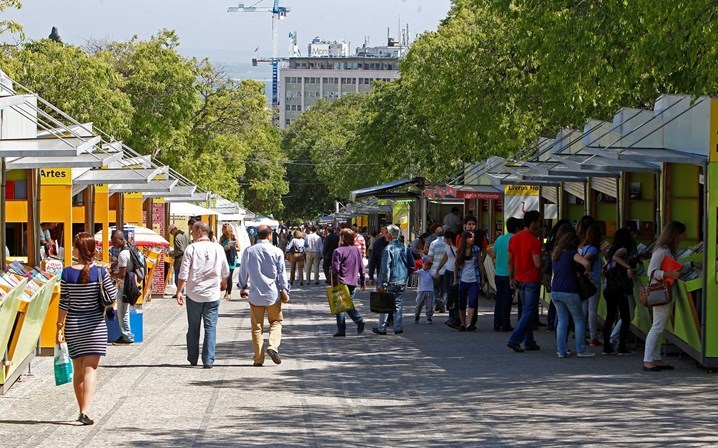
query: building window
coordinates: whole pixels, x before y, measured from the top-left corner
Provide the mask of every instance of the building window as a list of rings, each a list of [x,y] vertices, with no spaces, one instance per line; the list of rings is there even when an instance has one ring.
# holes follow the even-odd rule
[[[288,126],[291,124],[291,120],[289,119],[285,119],[285,125]]]

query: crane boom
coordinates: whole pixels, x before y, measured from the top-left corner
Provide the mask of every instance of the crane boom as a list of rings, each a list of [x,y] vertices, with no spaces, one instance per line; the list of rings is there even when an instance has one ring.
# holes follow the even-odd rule
[[[278,55],[278,28],[277,23],[287,15],[291,8],[279,6],[279,0],[274,0],[274,4],[272,8],[266,7],[247,6],[241,3],[236,6],[229,7],[226,12],[268,12],[272,13],[272,57],[271,61],[272,65],[272,97],[273,119],[275,125],[277,126],[279,101],[278,98],[278,68],[280,59]],[[264,62],[260,58],[259,62]]]

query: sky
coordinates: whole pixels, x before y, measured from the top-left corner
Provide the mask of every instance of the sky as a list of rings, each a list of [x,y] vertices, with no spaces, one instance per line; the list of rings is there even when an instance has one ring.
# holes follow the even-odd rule
[[[23,6],[20,10],[8,10],[2,15],[21,23],[28,39],[46,38],[53,26],[57,26],[63,42],[82,45],[89,39],[125,41],[136,35],[141,39],[146,39],[163,28],[176,30],[180,39],[180,53],[190,56],[207,57],[216,62],[248,61],[253,57],[270,57],[272,52],[271,13],[228,13],[226,8],[240,4],[236,0],[22,0]],[[279,22],[278,39],[280,56],[287,56],[290,44],[288,33],[297,31],[300,50],[305,54],[308,43],[317,36],[324,40],[350,41],[352,50],[362,45],[368,35],[370,46],[385,45],[388,27],[393,37],[398,37],[399,22],[403,28],[408,24],[411,38],[425,31],[436,30],[441,20],[445,18],[451,5],[451,0],[281,0],[280,5],[291,9],[287,17]],[[242,0],[245,6],[272,7],[273,0]]]

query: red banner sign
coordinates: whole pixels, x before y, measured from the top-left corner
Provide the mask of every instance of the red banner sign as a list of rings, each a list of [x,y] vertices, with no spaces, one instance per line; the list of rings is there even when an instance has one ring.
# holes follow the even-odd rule
[[[428,198],[432,200],[436,200],[436,196],[433,191],[427,188],[425,189],[424,190],[424,195]]]
[[[501,200],[502,196],[500,192],[487,192],[471,190],[460,190],[455,187],[446,184],[445,190],[446,194],[448,194],[456,198],[463,199],[495,200]]]
[[[440,187],[436,185],[435,190],[436,188],[436,193],[439,197],[444,198],[446,197],[446,191]]]

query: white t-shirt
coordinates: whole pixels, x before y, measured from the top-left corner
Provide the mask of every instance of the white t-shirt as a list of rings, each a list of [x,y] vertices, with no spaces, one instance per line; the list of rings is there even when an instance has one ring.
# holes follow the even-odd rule
[[[133,266],[129,249],[123,249],[118,256],[117,268],[119,269],[125,267],[127,271],[132,270]]]
[[[443,267],[447,271],[453,272],[455,267],[455,259],[457,248],[452,245],[446,244],[446,250],[447,260]]]
[[[476,277],[475,268],[475,264],[476,262],[475,257],[471,257],[471,259],[466,261],[462,269],[460,281],[466,283],[473,283],[478,281]]]

